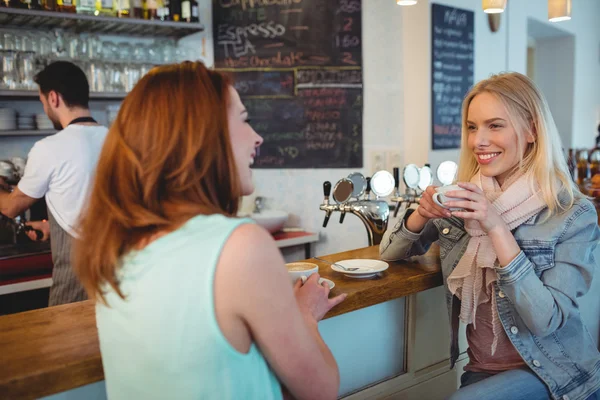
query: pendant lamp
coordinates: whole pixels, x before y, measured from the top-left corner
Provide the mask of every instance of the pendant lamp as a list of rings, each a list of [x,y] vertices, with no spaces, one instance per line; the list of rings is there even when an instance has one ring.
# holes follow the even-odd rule
[[[548,18],[550,22],[557,22],[569,20],[571,19],[571,0],[548,0]]]
[[[504,10],[506,6],[506,1],[508,0],[482,0],[482,7],[484,12],[490,14],[495,14],[504,12]]]

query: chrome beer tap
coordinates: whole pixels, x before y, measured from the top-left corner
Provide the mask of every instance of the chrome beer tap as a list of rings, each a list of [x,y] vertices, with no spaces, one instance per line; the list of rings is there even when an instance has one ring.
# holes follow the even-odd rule
[[[318,207],[326,212],[325,219],[323,226],[325,227],[332,212],[337,211],[341,211],[340,223],[342,223],[346,213],[355,214],[363,223],[367,231],[369,245],[375,245],[380,243],[387,227],[389,216],[389,206],[385,200],[378,199],[391,193],[391,189],[386,195],[370,187],[371,179],[365,179],[363,175],[358,173],[353,173],[347,178],[342,178],[335,186],[333,192],[333,198],[338,205],[329,205],[329,192],[332,186],[328,181],[323,184],[325,196],[324,202]],[[393,186],[391,174],[386,171],[381,171],[373,176],[374,180],[379,173],[378,186],[385,190],[386,185]],[[369,198],[371,190],[375,193],[377,197],[374,201]],[[351,198],[357,199],[350,202]],[[362,196],[364,200],[360,200]]]
[[[403,170],[403,180],[406,186],[406,190],[404,194],[401,194],[399,188],[399,168],[394,168],[394,177],[396,181],[395,194],[390,200],[395,203],[394,217],[396,217],[401,208],[404,210],[408,208],[412,204],[416,204],[421,200],[421,195],[417,192],[421,178],[420,177],[420,169],[414,164],[407,164]]]

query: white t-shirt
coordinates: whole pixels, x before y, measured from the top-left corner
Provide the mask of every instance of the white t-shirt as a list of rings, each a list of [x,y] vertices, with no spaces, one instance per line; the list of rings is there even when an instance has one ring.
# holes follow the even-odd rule
[[[73,237],[77,237],[76,227],[80,214],[86,203],[90,186],[94,176],[97,163],[108,129],[102,126],[80,125],[74,124],[53,135],[36,142],[29,153],[24,175],[19,182],[18,187],[25,195],[37,199],[45,196],[48,208],[60,226]]]

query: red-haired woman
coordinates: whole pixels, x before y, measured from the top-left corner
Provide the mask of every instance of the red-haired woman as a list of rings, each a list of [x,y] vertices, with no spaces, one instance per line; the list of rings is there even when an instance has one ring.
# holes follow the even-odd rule
[[[319,334],[316,324],[331,308],[342,301],[344,295],[328,300],[329,288],[319,285],[316,273],[304,284],[292,288],[283,260],[271,236],[259,226],[235,217],[240,197],[253,193],[251,165],[262,139],[248,123],[248,114],[227,78],[197,62],[158,67],[142,78],[125,100],[105,141],[88,207],[81,221],[81,239],[74,252],[77,272],[91,299],[97,300],[96,315],[107,390],[109,399],[277,399],[282,397],[282,385],[297,399],[333,399],[338,395],[339,375],[335,360]]]

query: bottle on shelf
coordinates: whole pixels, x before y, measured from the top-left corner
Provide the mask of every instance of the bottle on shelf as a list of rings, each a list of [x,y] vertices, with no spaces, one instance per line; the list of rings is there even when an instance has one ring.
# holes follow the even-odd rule
[[[94,0],[79,0],[79,2],[77,6],[77,13],[82,14],[95,14],[96,8],[96,1]]]
[[[132,3],[132,9],[131,14],[133,18],[143,19],[144,17],[144,10],[145,0],[133,0]]]
[[[191,0],[181,0],[181,20],[184,22],[191,22],[192,15],[191,4]]]
[[[158,10],[160,6],[159,1],[160,0],[146,0],[147,14],[147,18],[145,19],[153,20],[158,19]]]
[[[162,21],[168,21],[171,19],[170,16],[170,0],[162,0],[158,5],[157,14],[157,18]]]
[[[0,2],[2,6],[6,7],[15,8],[28,8],[26,3],[24,1],[20,0],[1,0]]]
[[[175,22],[179,22],[181,19],[181,1],[179,0],[170,0],[169,3],[169,11],[170,19]]]
[[[28,4],[28,8],[32,10],[40,10],[43,8],[41,4],[40,5],[40,0],[30,0]]]
[[[577,168],[577,183],[582,186],[584,179],[590,178],[590,166],[588,162],[588,150],[581,150],[578,155]]]
[[[590,158],[590,174],[592,177],[597,174],[600,174],[600,149],[596,149],[591,153]]]
[[[56,0],[45,0],[42,2],[42,6],[45,11],[55,11],[56,9]]]
[[[577,163],[575,152],[576,151],[572,148],[568,150],[568,157],[567,162],[569,170],[571,176],[575,181],[576,177],[576,173]]]
[[[191,2],[191,22],[195,22],[195,23],[199,22],[199,12],[198,1],[196,0],[190,0]]]
[[[113,4],[115,0],[96,0],[96,10],[95,15],[111,16],[115,16],[114,8],[114,4]]]
[[[113,12],[117,17],[122,18],[128,18],[130,15],[130,1],[128,0],[114,0],[113,2],[113,6],[114,8]]]
[[[76,11],[76,0],[56,0],[56,10],[60,12],[75,13]]]

